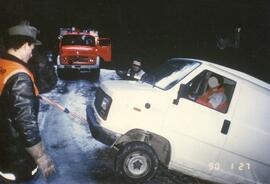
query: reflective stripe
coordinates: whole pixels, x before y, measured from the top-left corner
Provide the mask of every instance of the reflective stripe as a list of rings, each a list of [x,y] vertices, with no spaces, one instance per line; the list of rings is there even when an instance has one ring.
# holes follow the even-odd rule
[[[134,73],[134,75],[132,76],[131,75],[132,70],[130,69],[129,69],[126,75],[129,77],[134,77],[133,78],[138,80],[142,79],[141,78],[145,73],[141,68],[140,71]]]
[[[12,173],[2,173],[0,170],[0,176],[1,176],[7,180],[14,181],[16,180],[16,176]],[[38,166],[33,170],[32,169],[31,174],[32,176],[36,174],[38,170]]]
[[[38,165],[32,172],[32,174],[31,172],[32,176],[36,174],[38,170]]]
[[[2,173],[0,170],[0,176],[1,176],[6,179],[8,180],[15,181],[16,179],[15,175],[11,173]]]

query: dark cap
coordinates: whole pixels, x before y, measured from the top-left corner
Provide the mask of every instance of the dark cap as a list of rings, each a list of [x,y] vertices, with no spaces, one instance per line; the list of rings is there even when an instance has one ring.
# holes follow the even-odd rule
[[[34,27],[26,24],[20,24],[9,28],[8,31],[8,35],[11,36],[18,35],[27,36],[33,38],[35,40],[35,44],[37,45],[41,45],[42,44],[41,41],[37,40],[37,34],[39,33],[39,29],[38,31],[37,28]]]

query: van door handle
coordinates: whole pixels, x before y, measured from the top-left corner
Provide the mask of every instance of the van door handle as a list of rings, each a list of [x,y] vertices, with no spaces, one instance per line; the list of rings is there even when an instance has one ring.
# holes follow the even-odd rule
[[[227,120],[224,120],[223,125],[221,131],[221,133],[227,135],[227,134],[229,130],[230,124],[231,122]]]

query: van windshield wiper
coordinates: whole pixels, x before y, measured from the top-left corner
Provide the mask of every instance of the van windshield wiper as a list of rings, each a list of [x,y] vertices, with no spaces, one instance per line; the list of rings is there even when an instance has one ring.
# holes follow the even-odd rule
[[[145,74],[145,76],[144,76],[139,80],[143,83],[147,83],[153,85],[154,88],[155,86],[156,80],[156,76],[154,75]]]

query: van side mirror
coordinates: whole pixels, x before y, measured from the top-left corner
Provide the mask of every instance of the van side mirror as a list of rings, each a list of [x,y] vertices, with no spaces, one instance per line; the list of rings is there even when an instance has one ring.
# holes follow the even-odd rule
[[[179,101],[179,99],[187,96],[189,91],[189,86],[184,84],[181,84],[177,95],[177,98],[173,100],[173,104],[176,105],[178,105]]]

